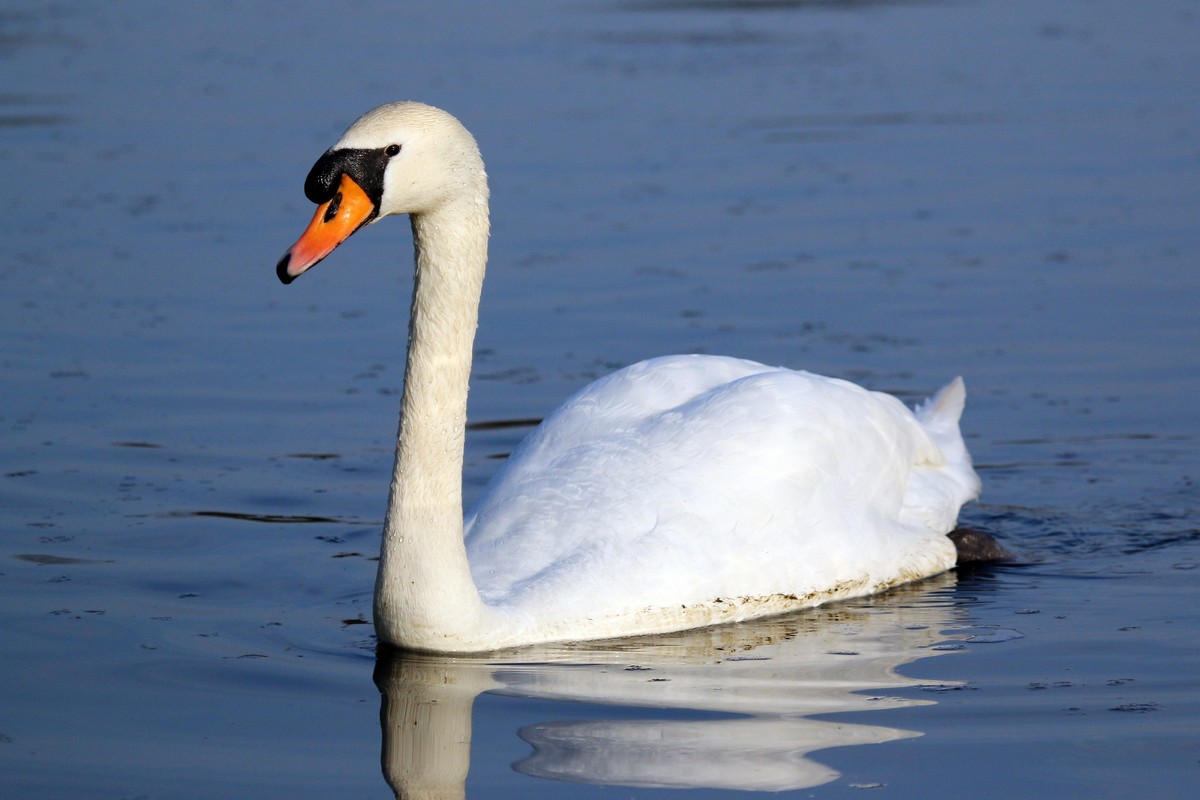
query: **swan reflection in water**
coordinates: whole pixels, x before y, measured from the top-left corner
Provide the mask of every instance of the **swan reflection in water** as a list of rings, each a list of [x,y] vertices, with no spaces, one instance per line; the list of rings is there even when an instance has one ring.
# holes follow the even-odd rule
[[[534,751],[513,767],[522,773],[543,778],[606,785],[775,791],[812,787],[837,779],[839,773],[807,756],[830,747],[888,742],[922,734],[890,727],[812,719],[813,715],[881,710],[933,704],[933,700],[891,696],[888,690],[934,683],[898,675],[901,665],[947,652],[945,629],[959,624],[949,591],[956,578],[950,573],[876,597],[759,621],[631,640],[526,648],[480,657],[453,657],[380,651],[375,678],[381,693],[382,761],[386,780],[399,798],[463,798],[470,759],[473,702],[481,692],[615,707],[610,719],[537,722],[516,732]],[[685,710],[687,719],[630,719],[620,708]]]

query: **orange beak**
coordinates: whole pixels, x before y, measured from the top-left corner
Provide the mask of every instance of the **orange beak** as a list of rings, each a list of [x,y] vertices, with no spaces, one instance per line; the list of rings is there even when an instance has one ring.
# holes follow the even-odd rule
[[[374,204],[359,185],[347,175],[343,174],[337,191],[331,199],[318,207],[309,225],[297,242],[287,251],[277,265],[277,275],[282,283],[287,284],[331,253],[336,247],[372,218],[376,211]]]

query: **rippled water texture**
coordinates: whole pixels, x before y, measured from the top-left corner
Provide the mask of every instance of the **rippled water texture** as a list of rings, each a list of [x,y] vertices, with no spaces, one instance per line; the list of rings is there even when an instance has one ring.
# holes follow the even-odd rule
[[[1200,10],[1194,2],[778,2],[228,3],[7,3],[0,11],[0,164],[7,188],[0,274],[0,798],[420,797],[725,797],[740,791],[779,790],[789,797],[1192,797],[1200,763],[1198,447],[1200,379]],[[842,376],[914,401],[959,373],[971,392],[963,425],[986,487],[963,519],[1000,534],[1018,561],[776,620],[638,641],[512,652],[484,660],[375,656],[369,606],[399,398],[411,268],[407,225],[386,223],[360,235],[295,286],[280,287],[273,266],[312,214],[301,187],[310,164],[361,111],[402,97],[429,101],[457,113],[479,138],[493,183],[494,235],[471,397],[466,484],[472,498],[531,424],[584,381],[647,355],[688,351],[732,354]]]

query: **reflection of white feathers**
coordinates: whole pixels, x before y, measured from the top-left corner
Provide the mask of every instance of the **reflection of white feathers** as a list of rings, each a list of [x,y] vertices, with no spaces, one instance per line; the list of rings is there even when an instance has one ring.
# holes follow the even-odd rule
[[[378,216],[410,213],[417,256],[407,368],[396,465],[376,589],[375,622],[380,639],[403,647],[444,651],[488,650],[513,645],[663,632],[751,618],[877,591],[944,571],[955,563],[955,548],[947,538],[962,504],[977,494],[978,483],[957,427],[965,394],[961,381],[953,382],[915,416],[894,398],[838,380],[731,358],[706,356],[664,356],[627,367],[584,388],[548,417],[513,454],[463,522],[461,478],[468,379],[489,235],[487,178],[473,138],[451,115],[417,103],[381,106],[356,122],[333,148],[389,154],[356,162],[384,172],[361,178],[365,185],[380,186]]]
[[[896,672],[904,664],[945,651],[930,648],[946,638],[938,632],[954,625],[953,606],[939,604],[930,591],[953,583],[952,573],[899,590],[876,608],[832,607],[780,618],[638,640],[528,648],[482,660],[397,653],[383,662],[385,770],[392,786],[416,797],[436,785],[449,797],[466,777],[471,748],[471,700],[481,691],[569,703],[550,712],[576,718],[565,721],[520,719],[542,705],[517,704],[509,713],[487,715],[488,728],[476,729],[477,753],[507,752],[502,745],[515,727],[534,750],[514,768],[537,777],[600,784],[776,791],[814,786],[835,779],[839,774],[810,755],[825,748],[879,743],[917,736],[919,732],[811,716],[930,705],[933,699],[896,696],[896,690],[918,682]],[[603,707],[575,713],[578,702]]]
[[[586,783],[647,787],[698,787],[750,791],[778,791],[819,785],[840,777],[837,770],[805,758],[797,743],[815,745],[812,749],[878,743],[920,735],[912,732],[878,726],[856,725],[835,726],[808,718],[728,719],[701,723],[639,720],[544,723],[522,729],[519,735],[535,749],[535,755],[515,765],[519,771],[537,777]]]

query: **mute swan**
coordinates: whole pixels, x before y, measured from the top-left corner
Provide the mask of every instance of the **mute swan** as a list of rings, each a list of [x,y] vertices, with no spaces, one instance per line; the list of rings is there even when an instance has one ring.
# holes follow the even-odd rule
[[[447,652],[486,651],[532,643],[652,634],[747,619],[878,591],[947,570],[956,564],[956,546],[949,536],[961,505],[977,496],[980,486],[957,426],[966,394],[958,378],[912,413],[894,398],[838,380],[728,357],[681,355],[656,358],[626,367],[577,391],[520,444],[464,519],[461,485],[468,382],[489,238],[489,193],[484,166],[474,138],[452,115],[428,105],[406,102],[382,105],[363,116],[316,162],[305,181],[305,195],[319,206],[308,228],[277,264],[279,280],[289,284],[362,226],[392,214],[409,214],[415,243],[415,282],[397,449],[374,595],[374,623],[379,640],[402,648]]]

